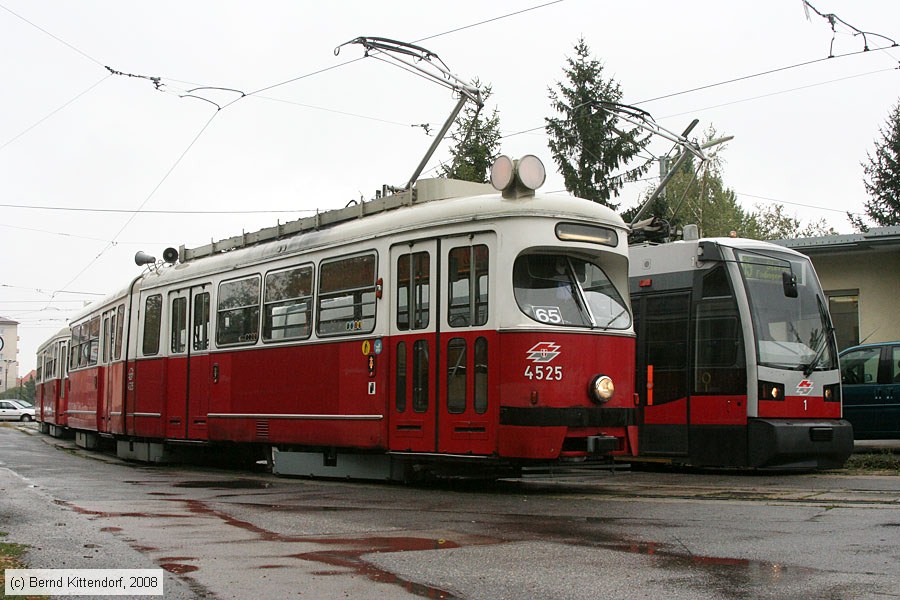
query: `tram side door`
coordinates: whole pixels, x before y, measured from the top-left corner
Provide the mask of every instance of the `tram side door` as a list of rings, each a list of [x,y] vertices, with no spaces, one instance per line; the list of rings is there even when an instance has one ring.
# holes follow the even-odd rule
[[[210,294],[211,284],[204,284],[171,292],[168,298],[169,317],[168,338],[168,357],[166,371],[166,437],[176,439],[208,439],[207,419],[210,389],[209,330],[210,310]]]
[[[66,340],[59,343],[59,351],[57,363],[59,374],[58,386],[56,392],[57,396],[54,400],[54,406],[55,424],[64,426],[67,408],[68,370],[69,363],[68,346],[68,341]]]
[[[689,347],[691,294],[687,290],[669,293],[647,294],[637,299],[634,306],[637,341],[636,391],[639,395],[641,412],[639,445],[640,453],[646,455],[660,455],[687,456],[689,447],[689,394],[688,387],[690,354]]]
[[[391,393],[388,399],[389,411],[389,446],[392,451],[425,452],[437,452],[438,412],[437,408],[439,333],[438,319],[437,260],[440,243],[436,240],[419,240],[396,244],[389,252],[390,266],[390,336],[389,349],[392,367],[391,380]]]

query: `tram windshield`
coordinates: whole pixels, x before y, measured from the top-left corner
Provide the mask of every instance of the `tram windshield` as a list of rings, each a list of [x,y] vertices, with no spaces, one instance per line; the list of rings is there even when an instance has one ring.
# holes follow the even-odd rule
[[[602,268],[595,264],[576,257],[554,254],[532,254],[520,256],[516,259],[513,270],[514,292],[519,308],[530,318],[545,324],[587,327],[605,329],[627,329],[631,324],[631,315],[627,305]]]
[[[823,294],[808,259],[779,253],[734,250],[747,292],[757,343],[759,365],[776,368],[808,371],[836,369],[836,350]],[[783,281],[783,272],[795,277],[797,297],[788,297]]]

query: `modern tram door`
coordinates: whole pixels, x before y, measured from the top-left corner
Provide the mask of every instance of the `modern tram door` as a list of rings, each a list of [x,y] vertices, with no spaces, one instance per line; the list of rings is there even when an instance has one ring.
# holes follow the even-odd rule
[[[390,344],[391,376],[389,447],[394,451],[487,455],[495,452],[497,409],[488,405],[487,370],[488,275],[490,238],[487,234],[416,241],[394,245],[390,252],[391,340]]]
[[[168,338],[169,342],[166,384],[166,438],[187,439],[203,440],[208,439],[207,417],[209,405],[211,374],[209,352],[210,296],[211,284],[207,283],[171,292],[168,297],[169,319]]]
[[[634,300],[635,328],[637,335],[637,349],[636,390],[639,395],[641,413],[639,439],[639,452],[645,455],[659,454],[664,455],[687,456],[689,448],[689,397],[688,393],[689,337],[689,313],[691,298],[689,291],[676,293],[648,294]]]

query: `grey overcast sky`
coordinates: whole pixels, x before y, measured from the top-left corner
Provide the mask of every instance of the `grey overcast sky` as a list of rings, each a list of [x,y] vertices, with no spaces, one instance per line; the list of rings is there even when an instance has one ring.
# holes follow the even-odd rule
[[[160,256],[165,246],[196,245],[330,209],[407,180],[432,140],[418,124],[441,125],[456,101],[448,90],[372,58],[362,59],[362,47],[347,46],[335,57],[334,47],[360,35],[417,42],[433,51],[462,79],[478,78],[494,88],[486,110],[499,109],[503,152],[515,158],[530,152],[543,160],[549,171],[545,191],[563,190],[540,127],[551,113],[546,90],[562,78],[565,61],[580,35],[622,87],[625,102],[638,104],[668,129],[680,132],[694,117],[700,120],[695,136],[713,125],[720,134],[735,136],[724,150],[724,178],[747,210],[776,200],[805,222],[822,218],[840,232],[851,232],[844,211],[861,212],[866,197],[861,166],[900,95],[900,48],[885,48],[900,37],[900,3],[895,0],[809,0],[815,8],[867,33],[864,39],[838,20],[834,29],[799,0],[717,1],[506,0],[441,2],[348,0],[344,2],[219,0],[132,2],[113,0],[0,0],[0,285],[0,315],[20,321],[20,374],[34,368],[36,346],[60,328],[82,303],[122,287],[141,271],[132,261],[137,249]],[[632,206],[654,181],[626,185],[621,197],[623,207]],[[444,142],[422,176],[430,176],[448,153]],[[183,95],[199,85],[231,89],[195,92],[206,100]],[[669,149],[665,141],[649,148],[658,156]]]

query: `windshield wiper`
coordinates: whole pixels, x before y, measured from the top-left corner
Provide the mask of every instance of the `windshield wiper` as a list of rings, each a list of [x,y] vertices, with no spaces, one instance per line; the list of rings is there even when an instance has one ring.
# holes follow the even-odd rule
[[[824,310],[821,300],[817,295],[817,303],[822,321],[824,326],[824,334],[819,344],[816,352],[811,361],[803,369],[804,376],[807,377],[813,372],[818,364],[834,333],[834,328]]]

